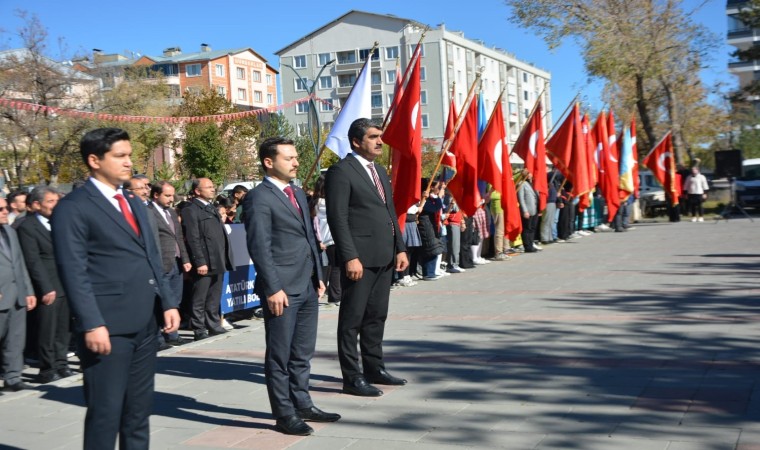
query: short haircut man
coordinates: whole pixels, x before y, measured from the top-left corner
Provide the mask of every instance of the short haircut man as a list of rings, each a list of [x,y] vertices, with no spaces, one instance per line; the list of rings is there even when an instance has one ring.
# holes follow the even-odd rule
[[[153,398],[158,322],[163,321],[165,332],[175,331],[179,325],[177,306],[163,279],[161,260],[144,204],[133,194],[122,190],[122,184],[130,179],[132,171],[132,150],[128,134],[119,128],[99,128],[86,133],[80,143],[80,153],[90,172],[90,178],[83,186],[64,197],[59,203],[52,218],[52,234],[58,271],[70,302],[78,334],[79,354],[84,374],[85,399],[87,406],[84,435],[84,449],[114,448],[118,436],[119,448],[149,448],[149,419]]]
[[[255,291],[262,299],[266,336],[265,374],[270,403],[279,430],[287,434],[306,435],[314,431],[303,420],[326,422],[338,420],[340,415],[323,412],[314,406],[309,393],[310,361],[314,354],[317,330],[318,298],[324,291],[324,285],[321,281],[321,264],[316,240],[310,218],[306,197],[302,190],[291,183],[298,170],[297,152],[291,140],[277,137],[264,140],[260,145],[259,156],[266,175],[265,180],[245,196],[244,203],[248,250],[256,270]]]
[[[367,396],[380,396],[383,392],[370,384],[404,385],[406,380],[392,376],[385,369],[382,345],[385,321],[387,317],[392,270],[403,271],[408,265],[406,251],[392,198],[390,181],[384,169],[373,161],[382,154],[381,124],[363,117],[353,122],[347,132],[353,152],[329,168],[326,179],[327,220],[337,248],[337,259],[341,265],[343,297],[339,314],[338,333],[338,352],[343,378],[343,391],[352,395]],[[361,367],[357,349],[359,336],[361,340]]]

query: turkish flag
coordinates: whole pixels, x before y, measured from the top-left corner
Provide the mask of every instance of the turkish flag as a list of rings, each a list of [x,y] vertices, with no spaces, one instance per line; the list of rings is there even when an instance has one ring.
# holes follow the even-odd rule
[[[617,158],[611,152],[610,141],[607,126],[607,119],[605,113],[601,112],[592,131],[596,145],[599,179],[599,187],[607,205],[608,211],[608,221],[611,222],[617,213],[620,205],[620,199],[618,193],[618,171]]]
[[[546,153],[542,115],[542,105],[540,101],[526,124],[516,142],[513,151],[516,154],[524,161],[524,167],[533,174],[533,187],[539,194],[539,210],[544,211],[546,204],[546,200],[548,196],[548,186],[546,160]]]
[[[665,191],[670,193],[670,198],[673,205],[678,204],[679,189],[676,180],[676,167],[673,150],[671,132],[668,132],[643,160],[643,165],[650,169],[655,177],[664,187]]]
[[[454,94],[452,90],[452,93],[449,110],[446,127],[444,134],[444,149],[445,147],[445,143],[453,138],[453,136],[457,120],[457,111],[454,99]],[[441,164],[452,175],[448,177],[444,176],[445,181],[449,179],[456,174],[456,157],[451,151],[451,146],[441,158]]]
[[[577,102],[570,113],[555,134],[546,142],[547,154],[554,164],[572,185],[571,194],[581,200],[583,195],[588,193],[591,189],[588,175],[586,142],[584,138],[580,112]]]
[[[400,225],[405,222],[407,210],[421,199],[421,151],[422,145],[420,99],[420,64],[417,58],[403,94],[382,136],[383,141],[393,148],[392,157],[392,172],[391,176],[393,200]]]
[[[478,122],[477,101],[472,100],[459,129],[450,148],[456,159],[457,172],[448,185],[448,189],[463,212],[469,216],[473,216],[481,202],[481,198],[478,186]]]
[[[478,143],[478,178],[490,184],[496,192],[502,193],[502,164],[503,162],[502,153],[508,150],[505,141],[506,132],[505,134],[503,115],[500,101],[497,101],[494,110]]]

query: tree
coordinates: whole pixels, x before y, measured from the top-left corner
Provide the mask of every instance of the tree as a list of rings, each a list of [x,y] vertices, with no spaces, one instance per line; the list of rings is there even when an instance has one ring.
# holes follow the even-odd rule
[[[197,178],[209,178],[217,185],[222,183],[229,164],[229,159],[223,143],[220,129],[214,122],[205,124],[188,124],[185,128],[185,134],[181,159],[182,163],[192,177]]]
[[[657,132],[658,125],[665,122],[674,132],[674,143],[678,160],[684,160],[685,145],[682,112],[700,108],[706,103],[704,90],[691,88],[702,84],[696,74],[707,51],[715,45],[714,37],[691,20],[691,12],[684,12],[676,0],[505,0],[513,9],[512,21],[538,31],[551,48],[558,46],[564,37],[574,38],[580,44],[589,76],[604,78],[615,92],[624,93],[623,103],[634,106],[638,112],[643,133],[637,134],[641,148],[650,148],[662,134]]]

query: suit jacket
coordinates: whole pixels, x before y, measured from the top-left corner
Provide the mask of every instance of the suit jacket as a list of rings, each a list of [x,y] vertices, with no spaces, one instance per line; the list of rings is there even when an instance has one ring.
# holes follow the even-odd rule
[[[32,214],[18,226],[17,232],[30,278],[36,296],[40,298],[51,291],[56,291],[56,298],[66,296],[57,271],[51,232],[40,222],[36,214]]]
[[[184,236],[182,232],[182,228],[175,211],[171,208],[167,209],[174,225],[174,232],[165,219],[164,209],[152,202],[148,206],[149,214],[153,217],[157,227],[159,248],[160,250],[164,272],[167,273],[171,271],[173,267],[176,267],[176,247],[179,246],[180,259],[183,264],[191,262],[190,261],[185,245]]]
[[[10,254],[0,250],[0,311],[8,310],[15,305],[19,307],[26,306],[26,297],[34,294],[27,270],[23,260],[23,256],[16,232],[10,225],[5,224],[0,226],[6,229],[10,246]]]
[[[60,278],[68,297],[78,331],[84,331],[105,325],[112,335],[130,334],[144,329],[157,312],[178,307],[169,287],[165,284],[159,251],[152,232],[146,208],[140,199],[129,193],[124,194],[141,231],[139,237],[132,229],[123,216],[92,182],[89,181],[60,200],[53,213],[51,223],[56,262]]]
[[[383,167],[377,164],[374,166],[385,192],[387,202],[383,202],[375,185],[362,164],[351,154],[329,168],[326,179],[327,220],[334,240],[336,244],[338,261],[343,262],[356,258],[366,267],[381,267],[390,264],[394,259],[395,255],[406,250],[393,202],[390,181]]]
[[[244,216],[247,236],[247,247],[256,271],[254,290],[260,297],[265,298],[281,290],[290,295],[303,293],[307,290],[309,281],[316,288],[321,277],[321,264],[316,240],[311,220],[308,213],[308,202],[302,189],[292,185],[296,199],[300,207],[300,211],[294,208],[287,196],[271,181],[266,179],[245,195],[243,203],[246,212]]]
[[[208,266],[208,274],[213,275],[223,273],[234,268],[233,264],[232,251],[229,239],[216,209],[212,204],[204,205],[199,199],[193,199],[189,204],[181,210],[182,224],[190,260],[195,268],[205,265]]]

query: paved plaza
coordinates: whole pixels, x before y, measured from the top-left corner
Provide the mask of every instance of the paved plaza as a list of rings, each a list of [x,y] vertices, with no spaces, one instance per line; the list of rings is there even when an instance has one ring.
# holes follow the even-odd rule
[[[340,422],[314,425],[314,436],[293,438],[274,431],[263,377],[264,329],[262,320],[238,321],[242,327],[230,333],[160,353],[152,428],[152,449],[393,449],[438,450],[470,448],[614,450],[618,449],[703,450],[760,450],[760,222],[741,219],[717,222],[645,223],[626,233],[599,233],[566,243],[545,246],[542,253],[520,255],[441,279],[393,291],[385,339],[386,364],[391,373],[410,379],[407,387],[382,387],[386,395],[374,399],[343,395],[336,349],[337,307],[321,308],[319,334],[312,372],[312,395],[317,407],[342,414]],[[81,377],[74,377],[28,391],[0,395],[0,449],[81,449],[84,413]]]

